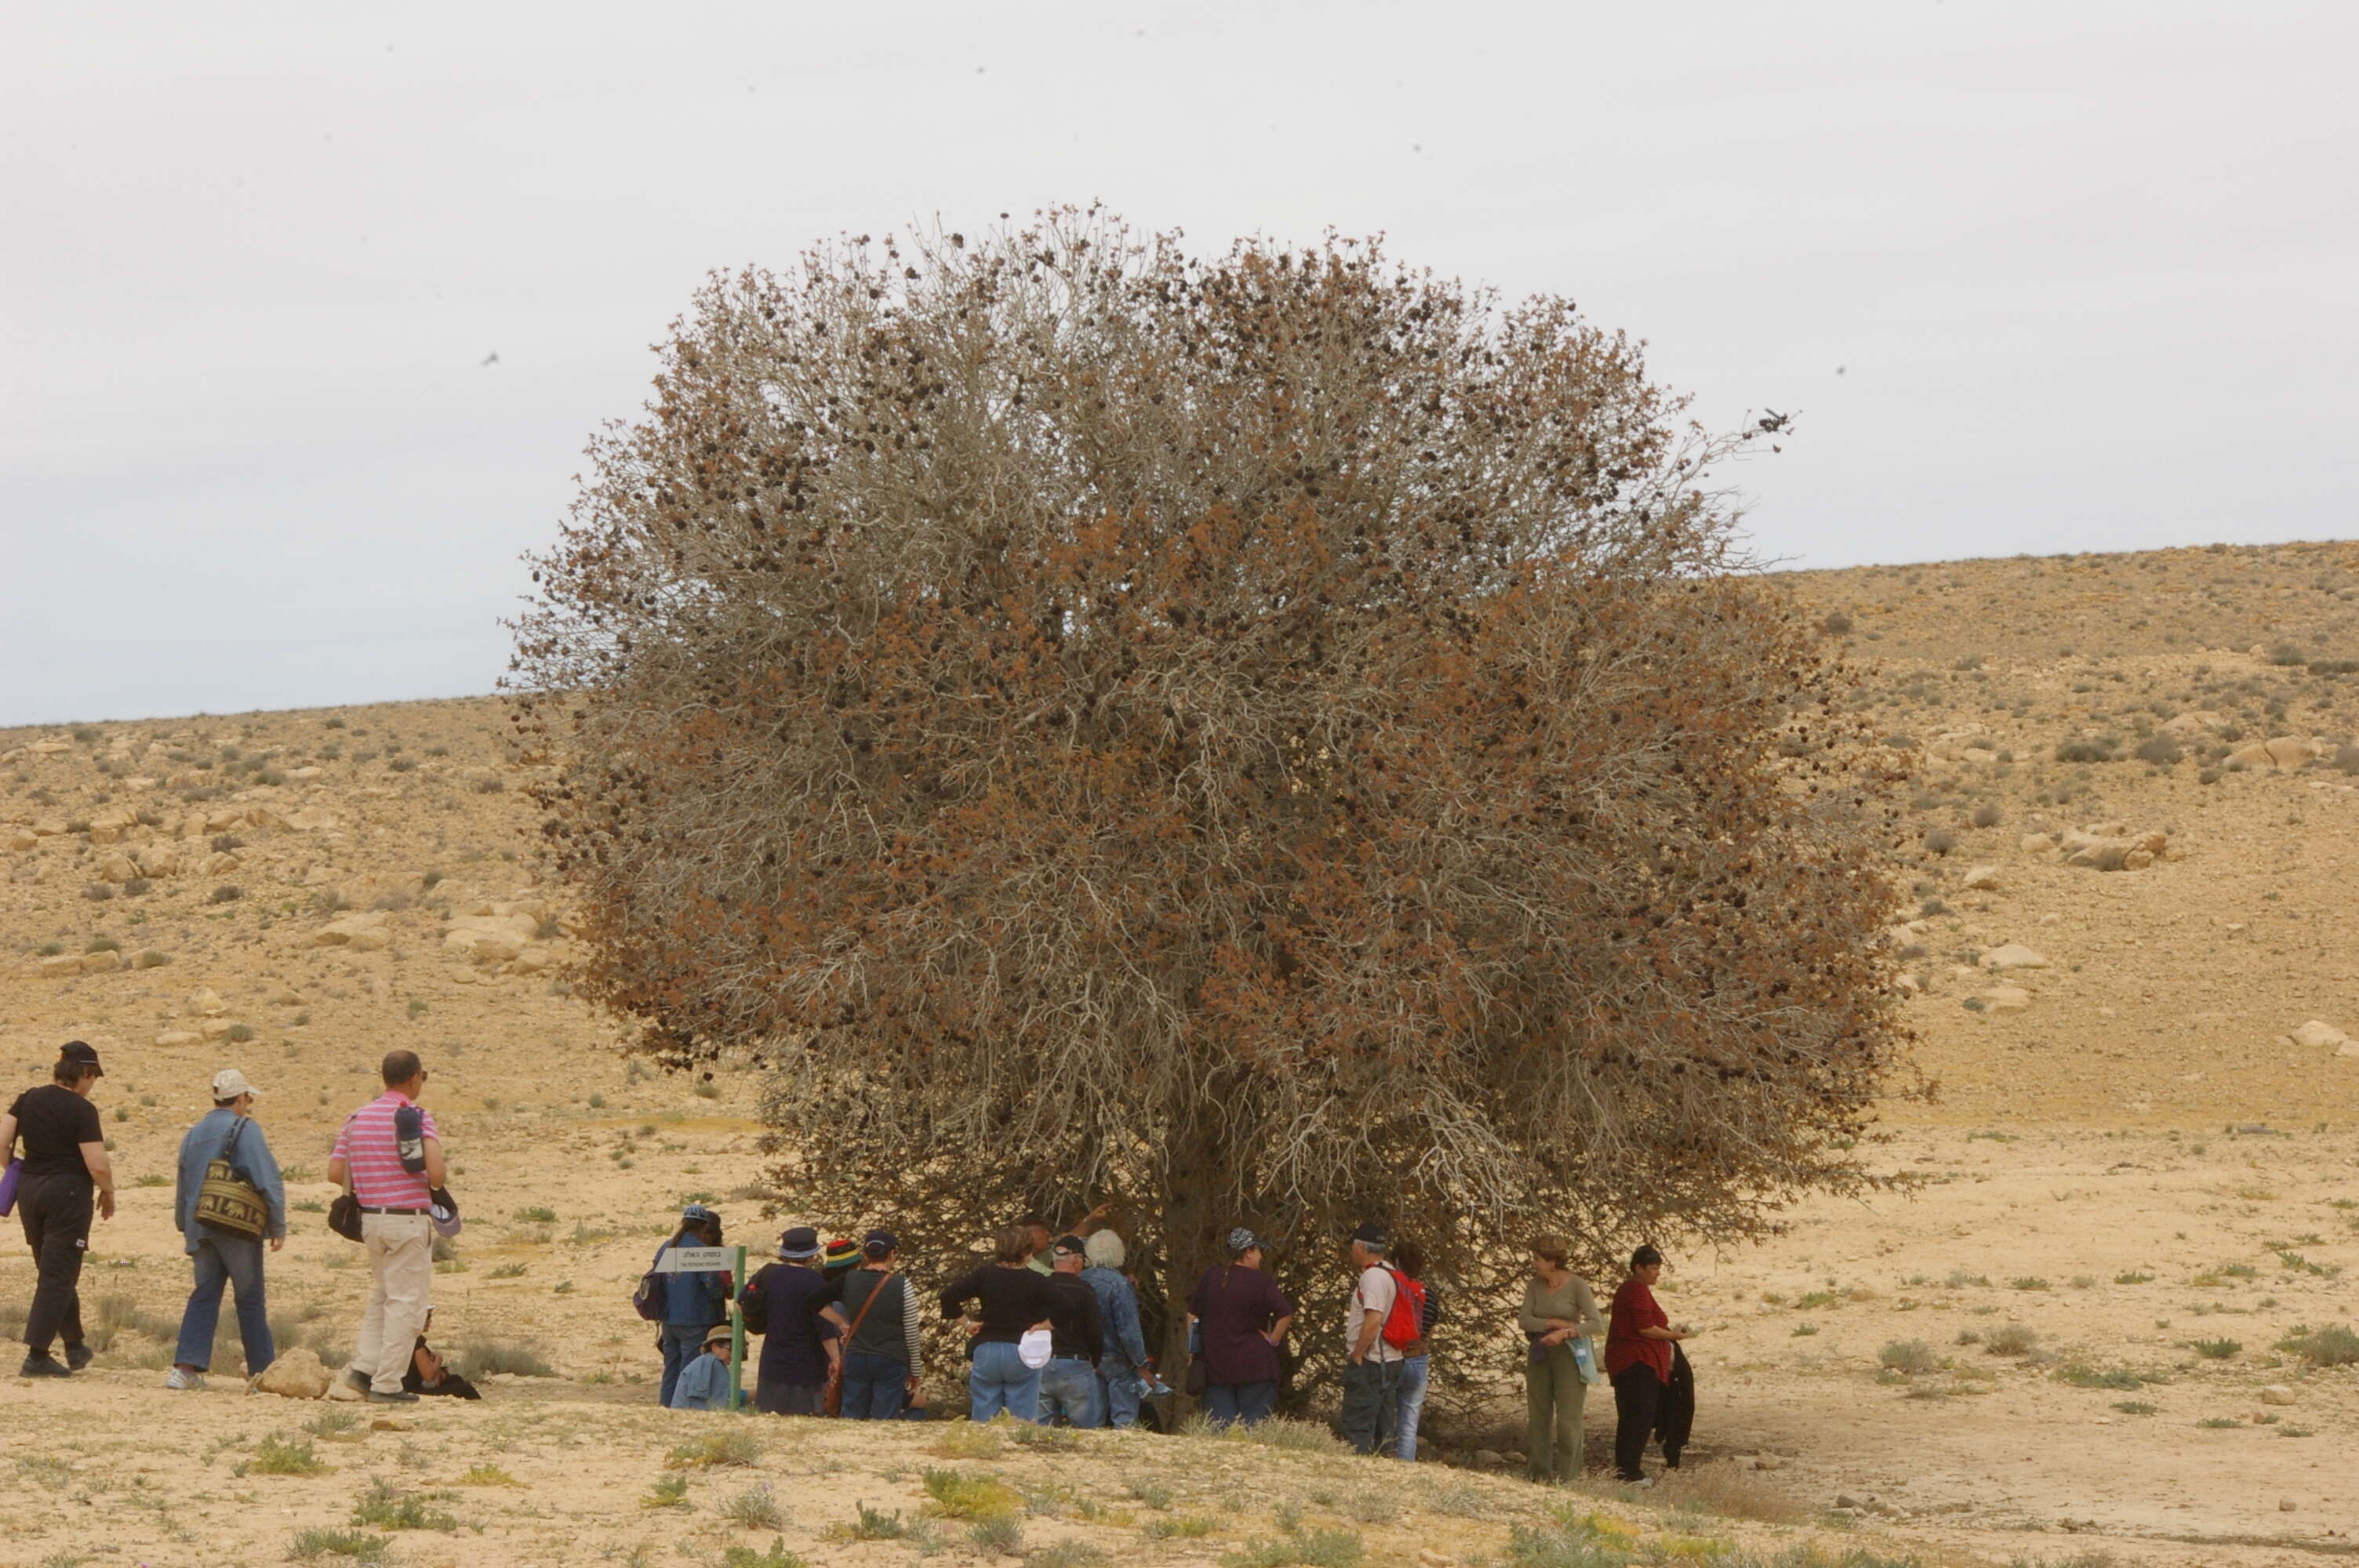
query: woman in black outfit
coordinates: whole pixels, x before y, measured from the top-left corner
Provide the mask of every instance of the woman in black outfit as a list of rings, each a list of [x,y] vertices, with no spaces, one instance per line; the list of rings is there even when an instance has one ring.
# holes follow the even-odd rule
[[[79,1308],[78,1282],[95,1204],[98,1215],[111,1220],[116,1208],[114,1179],[97,1110],[89,1098],[103,1072],[96,1052],[83,1041],[68,1042],[53,1069],[53,1083],[25,1091],[0,1118],[0,1162],[5,1162],[21,1133],[26,1150],[16,1199],[16,1210],[38,1269],[38,1282],[24,1332],[27,1349],[19,1375],[29,1378],[63,1378],[82,1369],[94,1356],[86,1345]],[[65,1363],[52,1357],[50,1346],[62,1337]]]
[[[995,1261],[977,1269],[940,1292],[944,1317],[958,1317],[968,1300],[981,1302],[981,1323],[969,1330],[975,1339],[970,1380],[972,1421],[987,1422],[1003,1409],[1020,1422],[1038,1422],[1041,1368],[1025,1366],[1017,1344],[1028,1330],[1046,1326],[1057,1299],[1048,1277],[1027,1268],[1032,1241],[1024,1228],[1013,1226],[998,1233],[995,1242]]]

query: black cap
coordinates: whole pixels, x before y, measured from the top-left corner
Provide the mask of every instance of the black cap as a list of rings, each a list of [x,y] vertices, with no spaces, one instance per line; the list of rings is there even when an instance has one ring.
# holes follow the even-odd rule
[[[1386,1248],[1386,1239],[1385,1232],[1381,1227],[1372,1222],[1361,1224],[1353,1232],[1349,1239],[1362,1244],[1373,1251],[1383,1252]]]
[[[1082,1237],[1069,1234],[1056,1238],[1051,1250],[1056,1254],[1077,1257],[1085,1257],[1087,1245]]]
[[[880,1260],[897,1249],[897,1239],[890,1230],[877,1228],[867,1232],[863,1240],[863,1252],[871,1260]]]
[[[77,1040],[66,1043],[61,1048],[60,1062],[77,1064],[83,1071],[83,1075],[104,1076],[98,1055],[93,1047],[84,1042]]]

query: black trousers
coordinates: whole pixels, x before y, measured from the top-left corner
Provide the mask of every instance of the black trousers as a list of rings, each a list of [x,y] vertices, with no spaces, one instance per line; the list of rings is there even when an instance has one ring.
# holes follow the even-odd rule
[[[1647,1443],[1653,1435],[1664,1390],[1662,1382],[1650,1367],[1638,1362],[1612,1376],[1617,1411],[1614,1454],[1617,1476],[1625,1482],[1643,1478],[1641,1461]]]
[[[84,1341],[77,1287],[93,1217],[93,1184],[87,1175],[51,1174],[20,1179],[16,1207],[27,1241],[37,1261],[38,1281],[25,1327],[25,1342],[33,1352],[46,1353],[58,1337],[70,1346]]]

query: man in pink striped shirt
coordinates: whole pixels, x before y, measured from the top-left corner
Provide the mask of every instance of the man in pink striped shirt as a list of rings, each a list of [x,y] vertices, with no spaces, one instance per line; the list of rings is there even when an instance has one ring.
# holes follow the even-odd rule
[[[446,1184],[445,1162],[433,1118],[416,1104],[429,1076],[415,1052],[397,1050],[385,1056],[380,1071],[386,1091],[349,1116],[336,1138],[329,1165],[329,1179],[352,1190],[361,1209],[362,1237],[371,1268],[371,1289],[357,1346],[344,1378],[374,1403],[413,1403],[419,1396],[402,1390],[402,1379],[427,1314],[432,1277],[431,1190]],[[399,1124],[415,1119],[414,1131]]]

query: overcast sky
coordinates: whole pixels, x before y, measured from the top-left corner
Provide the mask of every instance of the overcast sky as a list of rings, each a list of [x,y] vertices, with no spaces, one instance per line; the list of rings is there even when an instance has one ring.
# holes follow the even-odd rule
[[[1555,291],[1651,343],[1652,368],[1720,425],[1764,406],[1801,414],[1783,453],[1744,470],[1757,549],[1807,566],[2359,535],[2359,5],[1886,0],[1852,5],[1353,4],[656,5],[581,1],[565,6],[50,5],[16,8],[0,55],[0,724],[332,704],[491,690],[526,568],[569,502],[586,435],[641,406],[655,342],[708,269],[789,262],[814,240],[933,218],[966,229],[1048,203],[1094,200],[1216,250],[1235,235],[1385,232],[1400,257],[1517,294]]]

